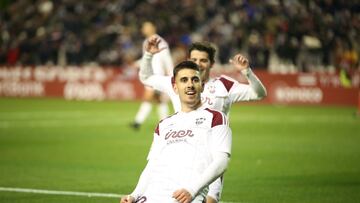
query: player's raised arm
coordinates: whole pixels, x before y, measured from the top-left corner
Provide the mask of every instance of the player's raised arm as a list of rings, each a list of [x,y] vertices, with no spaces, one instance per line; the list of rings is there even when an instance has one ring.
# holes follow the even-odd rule
[[[158,53],[163,50],[167,48],[168,47],[164,47],[160,48],[159,45],[161,41],[161,38],[156,35],[154,35],[147,40],[145,46],[145,52],[142,58],[140,66],[139,77],[140,81],[146,85],[149,85],[146,80],[151,76],[153,75],[152,61],[153,55]]]
[[[259,100],[263,98],[267,95],[266,89],[259,79],[252,71],[249,65],[249,60],[244,56],[240,54],[238,54],[228,61],[234,66],[234,68],[243,74],[249,82],[250,90],[249,100]]]

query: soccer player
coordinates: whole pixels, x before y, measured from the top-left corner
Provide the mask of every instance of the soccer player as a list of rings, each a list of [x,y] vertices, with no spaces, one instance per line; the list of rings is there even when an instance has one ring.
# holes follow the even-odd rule
[[[235,68],[237,70],[247,78],[249,84],[244,84],[240,83],[234,79],[223,75],[220,77],[214,78],[210,78],[210,71],[215,61],[214,59],[216,50],[208,43],[193,43],[189,49],[189,59],[197,63],[200,69],[201,79],[204,83],[204,91],[201,95],[202,105],[211,109],[215,109],[228,115],[232,104],[241,101],[246,101],[259,100],[265,97],[267,93],[265,88],[261,82],[254,73],[250,69],[248,59],[240,54],[235,55],[230,61],[230,62]],[[170,96],[175,112],[180,110],[180,102],[179,98],[172,88],[172,80],[171,76],[162,76],[154,75],[152,71],[151,64],[153,57],[162,52],[164,48],[159,48],[160,38],[152,37],[148,42],[145,54],[144,54],[140,68],[139,77],[142,83],[155,89],[164,92]],[[214,203],[219,201],[223,185],[223,178],[220,178],[210,185],[206,203]]]
[[[156,26],[151,22],[144,22],[142,25],[142,33],[146,38],[143,44],[143,52],[145,52],[145,45],[147,44],[147,40],[151,37],[156,37],[161,39],[159,46],[166,49],[152,58],[154,59],[151,61],[153,74],[160,75],[171,75],[172,73],[173,63],[169,49],[168,43],[157,34]],[[168,107],[167,103],[168,101],[168,97],[153,89],[149,87],[145,87],[143,96],[143,100],[133,122],[131,123],[131,127],[136,130],[140,128],[141,124],[143,123],[150,113],[152,108],[152,101],[156,101],[158,104],[158,111],[160,120],[168,116]]]
[[[201,101],[201,93],[204,87],[200,77],[200,73],[198,65],[191,61],[185,61],[178,64],[174,69],[174,82],[173,86],[174,92],[178,95],[181,107],[180,111],[169,117],[159,122],[154,132],[153,141],[148,157],[148,162],[141,175],[135,190],[129,195],[122,197],[120,203],[127,203],[139,202],[144,203],[173,203],[177,202],[184,203],[203,203],[206,197],[208,184],[222,175],[225,171],[230,160],[232,137],[225,114],[215,110],[211,110],[202,106]]]

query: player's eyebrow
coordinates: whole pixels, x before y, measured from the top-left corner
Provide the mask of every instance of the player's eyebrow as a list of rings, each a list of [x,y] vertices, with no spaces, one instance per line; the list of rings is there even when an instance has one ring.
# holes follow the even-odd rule
[[[184,76],[180,78],[180,80],[187,79],[192,79],[190,80],[196,79],[200,79],[200,77],[196,75],[194,76]]]
[[[200,77],[198,76],[194,76],[190,78],[193,80],[196,79],[200,81]]]
[[[185,81],[192,80],[190,81],[196,80],[200,81],[200,77],[198,76],[191,76],[193,77],[189,76],[184,76],[179,79],[181,81]]]
[[[178,79],[181,81],[187,81],[189,77],[185,76],[181,77]]]
[[[191,57],[190,59],[194,61],[198,60],[201,61],[208,61],[209,59],[205,57],[203,58]]]

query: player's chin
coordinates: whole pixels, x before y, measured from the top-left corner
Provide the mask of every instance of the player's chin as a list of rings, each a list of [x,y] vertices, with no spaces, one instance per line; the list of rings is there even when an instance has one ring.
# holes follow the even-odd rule
[[[200,99],[195,96],[191,98],[188,98],[186,102],[187,103],[191,106],[196,106],[200,101]]]
[[[190,95],[186,95],[186,99],[190,102],[196,102],[198,99],[198,95],[196,94],[192,94]]]

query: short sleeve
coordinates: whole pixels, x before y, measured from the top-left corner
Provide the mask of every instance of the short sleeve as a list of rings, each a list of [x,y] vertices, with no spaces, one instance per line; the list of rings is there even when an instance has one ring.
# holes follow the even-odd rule
[[[233,103],[241,101],[247,101],[251,100],[254,96],[253,92],[249,84],[244,84],[240,83],[236,80],[230,77],[223,75],[219,78],[219,79],[223,85],[226,90],[231,103]]]
[[[230,155],[231,154],[232,142],[232,134],[231,130],[229,126],[225,124],[221,124],[223,125],[217,125],[213,127],[212,128],[211,133],[210,144],[212,152],[224,152],[229,154]]]

